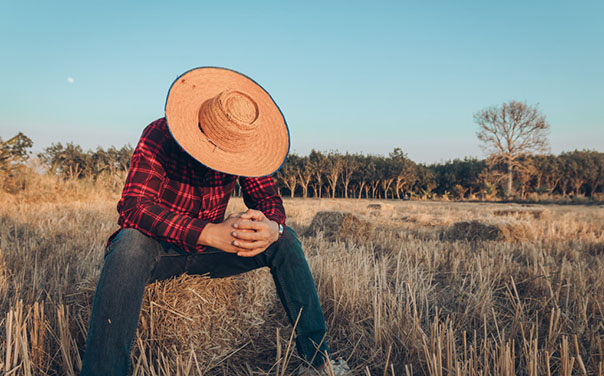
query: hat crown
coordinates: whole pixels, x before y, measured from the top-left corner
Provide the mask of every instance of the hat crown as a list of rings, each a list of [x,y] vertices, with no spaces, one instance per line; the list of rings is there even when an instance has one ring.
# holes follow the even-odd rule
[[[233,152],[245,150],[252,143],[254,135],[259,125],[257,121],[259,114],[258,104],[247,94],[241,91],[231,89],[227,89],[216,96],[203,102],[199,111],[199,126],[210,142],[216,146],[224,150]]]
[[[258,108],[256,103],[246,94],[242,92],[233,90],[228,90],[220,94],[219,101],[221,108],[227,116],[231,116],[235,122],[239,122],[241,126],[250,126],[254,123],[258,116]]]

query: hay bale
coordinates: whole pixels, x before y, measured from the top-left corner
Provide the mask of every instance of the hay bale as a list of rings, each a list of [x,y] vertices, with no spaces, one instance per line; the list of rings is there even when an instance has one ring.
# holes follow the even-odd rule
[[[272,332],[268,336],[265,320],[269,320],[275,308],[272,277],[266,270],[259,269],[248,273],[230,278],[211,279],[206,277],[183,274],[178,277],[156,282],[147,286],[142,306],[139,326],[141,338],[144,343],[164,343],[178,353],[188,353],[192,351],[204,359],[226,359],[229,355],[239,351],[239,355],[250,354],[244,357],[252,360],[255,352],[270,352],[272,343],[262,339],[275,337]],[[159,346],[151,345],[147,347],[150,356],[157,358],[163,349]],[[254,346],[240,346],[254,337]],[[212,373],[206,368],[205,374]],[[267,366],[271,366],[269,359]]]
[[[363,220],[352,214],[336,211],[321,211],[316,214],[312,222],[305,235],[310,236],[315,236],[322,232],[324,237],[330,241],[352,239],[356,241],[366,240],[370,238],[374,229],[373,224],[367,221]]]
[[[516,210],[518,209],[503,209],[501,210],[496,210],[492,213],[496,216],[501,216],[505,217],[508,216],[521,218],[534,219],[543,219],[546,215],[546,211],[542,209]]]
[[[529,240],[531,237],[531,232],[523,223],[485,223],[475,220],[471,221],[464,221],[455,223],[444,232],[443,239],[448,240],[486,241],[505,241],[503,242]]]

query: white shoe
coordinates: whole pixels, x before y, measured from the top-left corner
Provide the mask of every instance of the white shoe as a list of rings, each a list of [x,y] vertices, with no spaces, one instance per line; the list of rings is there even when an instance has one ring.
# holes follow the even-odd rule
[[[304,367],[299,370],[298,375],[301,376],[344,376],[349,374],[350,369],[345,360],[340,358],[337,360],[330,359],[328,363],[323,364],[323,366],[318,369],[313,367]]]

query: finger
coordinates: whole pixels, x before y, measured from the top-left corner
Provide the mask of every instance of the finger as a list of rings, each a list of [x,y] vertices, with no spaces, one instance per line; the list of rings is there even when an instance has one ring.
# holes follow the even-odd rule
[[[248,250],[256,249],[257,248],[264,247],[268,246],[268,242],[263,240],[257,241],[256,241],[235,240],[232,242],[233,246]]]
[[[256,221],[262,221],[262,218],[259,216],[252,214],[247,214],[245,213],[241,215],[240,218],[253,220]]]
[[[259,210],[253,209],[248,209],[243,213],[247,214],[258,215],[263,215],[263,212]]]
[[[262,221],[265,217],[264,213],[260,211],[252,209],[247,209],[249,210],[243,213],[242,212],[241,218],[250,219],[252,219],[258,221]]]
[[[230,218],[239,218],[244,214],[247,212],[233,212],[235,213],[231,213],[227,218],[227,219]]]
[[[241,251],[237,253],[238,256],[245,257],[252,257],[257,255],[265,251],[266,248],[258,248],[250,251]]]
[[[230,234],[235,238],[240,240],[257,241],[264,240],[268,240],[269,236],[268,232],[260,231],[259,232],[246,230],[240,231],[234,231]]]
[[[231,253],[238,253],[244,251],[246,252],[250,250],[249,249],[243,248],[236,246],[235,246],[231,243],[226,246],[222,248],[221,249],[226,252]]]
[[[254,233],[258,232],[256,230],[248,229],[242,229],[240,228],[235,231],[238,233]],[[232,232],[231,233],[231,237],[232,235],[234,231]]]
[[[243,229],[260,230],[265,229],[266,224],[264,223],[251,220],[247,219],[241,219],[237,221],[233,224],[233,228],[239,229]]]

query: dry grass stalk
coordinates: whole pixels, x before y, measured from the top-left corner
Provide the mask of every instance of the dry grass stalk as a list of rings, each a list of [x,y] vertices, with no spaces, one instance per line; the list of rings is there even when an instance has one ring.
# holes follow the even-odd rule
[[[512,209],[504,209],[500,210],[494,210],[492,215],[498,216],[509,217],[513,217],[525,219],[544,219],[549,217],[549,212],[543,209],[533,209],[529,210],[525,209],[524,210]]]
[[[373,214],[377,215],[381,211],[389,212],[394,210],[394,206],[391,204],[382,203],[379,203],[375,204],[371,204],[367,205],[367,209],[373,210]]]
[[[372,215],[368,200],[285,200],[289,226],[307,228],[318,212],[359,213],[358,220],[369,216],[379,229],[359,240],[349,234],[334,243],[325,236],[305,235],[302,240],[326,316],[333,355],[347,358],[355,374],[500,375],[603,374],[604,366],[604,247],[604,214],[599,208],[544,206],[530,208],[550,213],[537,219],[522,215],[494,216],[494,210],[517,210],[517,205],[427,202],[387,202],[394,207],[390,216]],[[78,373],[94,286],[102,264],[103,248],[107,235],[115,229],[115,197],[68,181],[54,191],[50,184],[39,193],[27,192],[20,196],[0,196],[0,370],[7,375],[48,375]],[[186,276],[150,285],[146,292],[132,360],[134,375],[244,375],[291,375],[301,363],[293,351],[282,351],[293,333],[277,300],[269,271],[263,270],[223,280]],[[520,241],[469,240],[467,235],[454,242],[444,241],[440,235],[455,223],[474,221],[486,224],[524,224],[531,234]],[[229,210],[242,210],[243,202],[234,199]],[[404,216],[415,221],[399,221]]]

